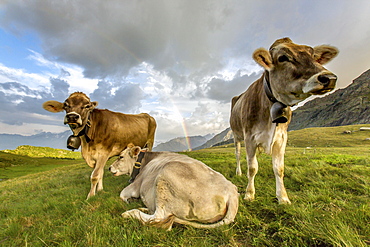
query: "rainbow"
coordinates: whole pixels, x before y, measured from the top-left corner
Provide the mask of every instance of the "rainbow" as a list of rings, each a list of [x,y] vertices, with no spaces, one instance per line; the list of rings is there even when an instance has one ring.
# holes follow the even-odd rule
[[[181,123],[185,137],[186,143],[188,147],[187,151],[192,151],[192,149],[189,136],[188,133],[185,122],[184,118],[181,122]]]
[[[180,111],[175,103],[172,98],[173,97],[169,97],[170,100],[173,106],[173,111],[178,118],[181,123],[182,128],[184,133],[185,141],[186,139],[186,144],[188,148],[187,150],[189,151],[193,150],[192,149],[188,132],[186,125],[185,120],[182,115]]]

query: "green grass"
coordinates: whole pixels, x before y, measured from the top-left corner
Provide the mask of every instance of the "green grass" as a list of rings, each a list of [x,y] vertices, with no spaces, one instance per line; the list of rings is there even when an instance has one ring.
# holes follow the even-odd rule
[[[26,145],[20,146],[14,150],[6,150],[0,151],[0,181],[4,180],[18,177],[34,173],[51,170],[55,168],[77,163],[84,163],[79,152],[73,152],[65,150],[48,148],[49,147],[34,147]]]
[[[360,131],[360,127],[370,127],[370,124],[364,124],[360,125],[340,126],[336,127],[316,128],[309,128],[297,131],[290,131],[288,135],[288,146],[297,147],[345,147],[366,146],[370,146],[370,140],[366,140],[366,138],[370,138],[370,131]],[[347,134],[343,133],[345,131],[351,131],[351,134]]]
[[[235,177],[235,166],[234,149],[230,147],[219,147],[185,153],[202,161],[223,174],[235,184],[241,194],[238,214],[233,224],[210,230],[177,225],[169,232],[152,227],[141,225],[137,220],[123,219],[119,215],[126,210],[144,206],[140,200],[125,205],[119,198],[119,193],[128,183],[128,176],[114,177],[105,172],[104,183],[104,191],[87,201],[85,199],[90,187],[89,177],[92,170],[81,159],[37,158],[4,153],[0,153],[1,158],[13,159],[14,166],[25,168],[34,162],[43,166],[50,162],[61,165],[54,168],[5,180],[0,183],[0,246],[370,246],[370,150],[369,145],[361,141],[362,137],[357,142],[352,139],[351,146],[342,146],[326,147],[321,141],[310,149],[304,148],[310,145],[288,146],[286,155],[285,183],[292,205],[278,205],[275,198],[275,185],[270,156],[263,154],[258,155],[260,168],[256,178],[256,201],[246,203],[243,198],[247,180],[246,176]],[[303,136],[297,131],[294,135],[290,132],[291,141],[295,141],[295,134],[299,140]],[[242,160],[242,168],[245,175],[247,169],[245,159]],[[305,140],[313,142],[317,137],[312,135]],[[323,137],[328,128],[321,129]],[[345,138],[358,138],[351,134]],[[337,139],[344,135],[338,134]],[[342,132],[338,130],[332,133]]]
[[[46,157],[51,158],[70,159],[81,159],[81,153],[77,151],[75,152],[62,149],[55,149],[48,147],[36,147],[27,145],[23,145],[18,147],[14,150],[3,150],[3,152],[8,153],[17,154],[25,156],[34,157]]]

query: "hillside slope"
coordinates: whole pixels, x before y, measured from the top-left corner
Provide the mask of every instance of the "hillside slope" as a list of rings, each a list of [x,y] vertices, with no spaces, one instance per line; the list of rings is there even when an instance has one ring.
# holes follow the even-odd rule
[[[302,129],[310,127],[321,127],[338,126],[370,123],[370,70],[368,70],[354,80],[350,85],[343,89],[340,89],[329,95],[321,98],[317,98],[310,101],[301,107],[293,111],[292,121],[289,127],[289,130],[293,130]]]

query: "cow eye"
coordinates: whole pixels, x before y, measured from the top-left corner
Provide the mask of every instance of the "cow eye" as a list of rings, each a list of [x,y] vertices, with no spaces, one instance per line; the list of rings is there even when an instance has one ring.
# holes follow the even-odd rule
[[[123,156],[119,156],[119,159],[123,159],[125,157]]]
[[[88,109],[92,106],[89,105],[85,105],[84,108]]]
[[[288,62],[289,60],[289,59],[286,55],[282,55],[278,57],[278,60],[281,64],[281,62]]]
[[[63,104],[64,109],[69,109],[71,107],[66,103]]]

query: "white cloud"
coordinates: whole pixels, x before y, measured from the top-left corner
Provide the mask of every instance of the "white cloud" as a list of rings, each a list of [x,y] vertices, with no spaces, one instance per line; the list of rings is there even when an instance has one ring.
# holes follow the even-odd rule
[[[88,94],[92,92],[97,87],[98,79],[92,79],[84,77],[82,68],[78,66],[70,64],[66,64],[54,61],[44,57],[42,54],[32,50],[30,50],[31,54],[28,59],[35,62],[39,66],[43,69],[42,75],[47,78],[47,83],[49,83],[49,78],[53,78],[51,77],[67,80],[69,85],[71,86],[70,91],[71,93],[77,91],[82,91]]]
[[[26,81],[30,88],[38,88],[41,86],[47,85],[49,81],[47,77],[46,79],[43,75],[33,73],[29,73],[25,71],[22,69],[9,68],[0,63],[0,82],[22,82]]]
[[[1,122],[0,123],[1,134],[18,134],[27,136],[32,135],[39,134],[41,129],[43,132],[47,132],[58,133],[63,132],[69,130],[69,128],[64,126],[60,126],[45,124],[32,124],[34,123],[28,124],[18,125],[14,125],[13,124],[11,128],[8,127],[10,126]]]

